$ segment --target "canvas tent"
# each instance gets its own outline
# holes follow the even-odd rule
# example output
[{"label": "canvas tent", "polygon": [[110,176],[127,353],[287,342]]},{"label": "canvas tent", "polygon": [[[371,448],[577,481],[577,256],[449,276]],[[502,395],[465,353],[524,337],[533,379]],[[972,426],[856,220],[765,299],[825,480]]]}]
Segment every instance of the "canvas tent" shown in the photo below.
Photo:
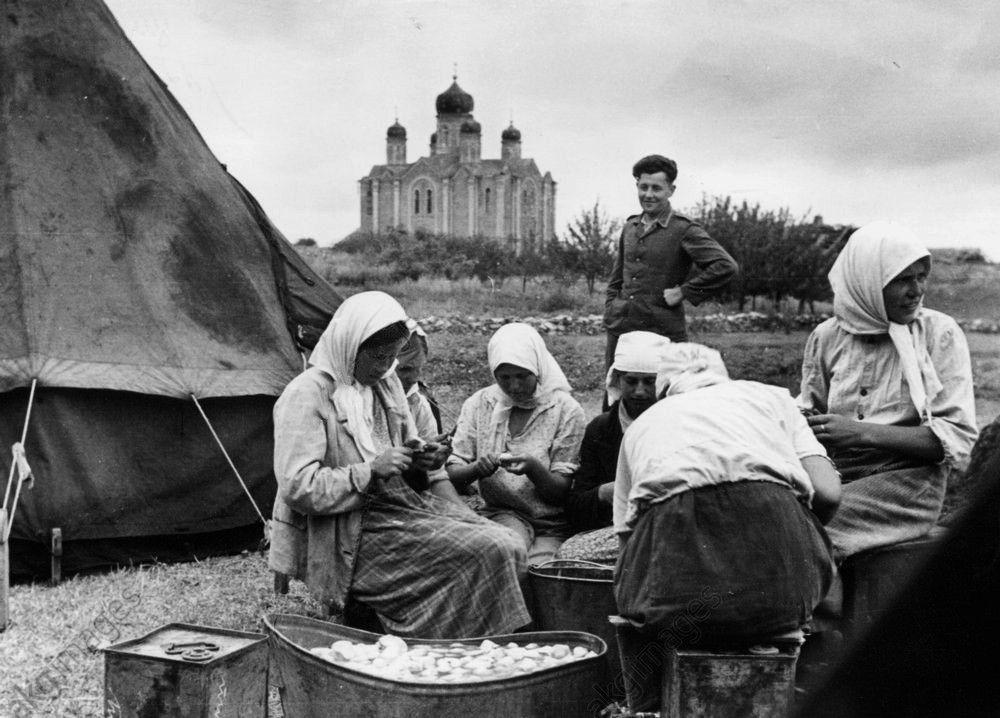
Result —
[{"label": "canvas tent", "polygon": [[144,61],[100,0],[6,2],[0,25],[0,423],[0,480],[7,481],[13,445],[22,435],[32,384],[35,389],[24,447],[35,476],[34,487],[21,493],[11,537],[12,572],[48,572],[51,529],[62,529],[64,571],[130,560],[163,559],[254,544],[262,535],[261,521],[194,403],[196,398],[264,515],[269,517],[274,495],[271,408],[278,393],[302,367],[303,354],[341,301],[336,292],[310,269],[269,221],[249,193],[225,171],[168,89]]}]

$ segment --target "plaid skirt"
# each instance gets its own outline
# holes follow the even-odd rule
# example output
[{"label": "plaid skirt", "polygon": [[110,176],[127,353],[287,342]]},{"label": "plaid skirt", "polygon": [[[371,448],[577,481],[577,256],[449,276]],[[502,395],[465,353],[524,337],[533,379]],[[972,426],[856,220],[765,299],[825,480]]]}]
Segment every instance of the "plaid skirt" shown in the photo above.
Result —
[{"label": "plaid skirt", "polygon": [[652,505],[641,515],[622,549],[615,570],[615,592],[620,614],[642,632],[681,644],[696,644],[712,638],[758,637],[796,629],[809,620],[813,610],[829,590],[835,572],[828,541],[817,518],[799,502],[788,487],[764,481],[748,481],[698,488]]},{"label": "plaid skirt", "polygon": [[373,609],[388,632],[405,637],[430,638],[465,638],[509,633],[528,624],[531,620],[518,580],[526,574],[526,554],[520,538],[511,531],[463,507],[428,492],[417,493],[400,478],[378,484],[365,512],[350,596]]}]

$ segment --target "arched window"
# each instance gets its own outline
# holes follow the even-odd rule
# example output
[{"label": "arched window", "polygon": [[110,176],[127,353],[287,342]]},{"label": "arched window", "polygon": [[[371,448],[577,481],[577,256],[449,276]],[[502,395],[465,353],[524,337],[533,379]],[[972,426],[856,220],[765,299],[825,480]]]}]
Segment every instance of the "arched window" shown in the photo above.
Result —
[{"label": "arched window", "polygon": [[420,210],[420,190],[414,190],[414,214],[419,214]]},{"label": "arched window", "polygon": [[365,197],[365,212],[369,215],[373,214],[373,191],[371,183],[368,182]]},{"label": "arched window", "polygon": [[433,212],[432,190],[427,188],[426,193],[426,214],[432,214]]},{"label": "arched window", "polygon": [[491,188],[486,188],[484,193],[485,197],[484,198],[484,208],[486,212],[490,212],[491,198]]}]

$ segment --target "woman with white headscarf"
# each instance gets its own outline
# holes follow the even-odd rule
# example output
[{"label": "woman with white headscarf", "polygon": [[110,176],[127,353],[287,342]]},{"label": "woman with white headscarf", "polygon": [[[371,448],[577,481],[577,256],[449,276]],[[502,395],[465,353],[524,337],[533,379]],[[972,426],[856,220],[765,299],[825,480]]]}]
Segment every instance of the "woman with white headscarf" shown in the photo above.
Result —
[{"label": "woman with white headscarf", "polygon": [[895,223],[880,221],[862,227],[852,235],[828,274],[834,294],[834,317],[815,328],[805,347],[799,403],[817,437],[826,447],[843,476],[843,501],[837,515],[827,527],[838,561],[864,550],[916,538],[931,530],[940,515],[949,472],[964,469],[977,435],[970,356],[963,332],[951,317],[922,306],[930,267],[930,255],[910,231]]},{"label": "woman with white headscarf", "polygon": [[572,396],[568,380],[536,330],[526,323],[510,323],[497,330],[488,343],[488,364],[497,383],[478,391],[463,404],[446,469],[459,491],[475,481],[485,505],[479,512],[518,533],[528,549],[528,564],[536,564],[552,558],[570,532],[563,510],[572,475],[578,465],[579,448],[584,428],[584,411]]},{"label": "woman with white headscarf", "polygon": [[278,482],[269,561],[273,570],[304,580],[316,598],[342,620],[350,600],[372,608],[388,633],[423,638],[453,638],[508,633],[530,622],[519,584],[525,561],[525,550],[509,532],[477,515],[462,504],[442,467],[448,447],[424,443],[417,434],[402,386],[394,371],[397,355],[409,337],[405,312],[393,298],[381,292],[362,292],[343,301],[311,354],[310,367],[287,386],[275,405],[275,472]]},{"label": "woman with white headscarf", "polygon": [[618,540],[612,528],[612,504],[616,467],[623,434],[633,421],[655,402],[655,382],[663,347],[670,342],[669,338],[648,331],[635,331],[622,334],[616,346],[613,362],[606,375],[605,386],[610,405],[608,410],[591,420],[585,431],[580,450],[580,465],[573,477],[573,482],[566,503],[566,515],[573,529],[580,532],[570,538],[559,548],[557,559],[575,559],[614,564],[618,554]]},{"label": "woman with white headscarf", "polygon": [[[840,490],[835,470],[786,389],[749,381],[730,381],[719,352],[698,344],[672,343],[663,348],[663,360],[656,380],[657,396],[663,397],[636,419],[624,436],[617,466],[613,515],[622,548],[615,570],[615,595],[620,614],[641,631],[684,644],[705,637],[761,637],[802,627],[829,589],[834,571],[829,545],[821,525],[835,512]],[[679,617],[684,617],[693,634],[677,636]]]}]

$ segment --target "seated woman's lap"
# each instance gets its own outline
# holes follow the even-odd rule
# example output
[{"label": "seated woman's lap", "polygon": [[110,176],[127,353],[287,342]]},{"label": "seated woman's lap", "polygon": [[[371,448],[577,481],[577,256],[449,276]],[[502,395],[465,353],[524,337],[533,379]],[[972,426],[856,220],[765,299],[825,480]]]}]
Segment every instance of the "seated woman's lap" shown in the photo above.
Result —
[{"label": "seated woman's lap", "polygon": [[527,551],[527,562],[529,566],[541,564],[554,558],[565,539],[565,531],[560,529],[546,530],[538,530],[529,522],[519,515],[511,511],[502,510],[482,509],[481,515],[515,533],[521,540]]},{"label": "seated woman's lap", "polygon": [[924,535],[934,527],[942,509],[947,481],[947,469],[942,465],[924,465],[869,475],[844,484],[839,508],[833,518],[825,527],[834,549],[835,558],[839,561],[863,551],[917,538]]},{"label": "seated woman's lap", "polygon": [[519,577],[526,572],[524,547],[513,533],[459,506],[431,494],[418,494],[404,485],[373,499],[366,510],[350,596],[374,609],[389,630],[400,635],[427,637],[455,637],[510,632],[530,621],[519,587]]}]

